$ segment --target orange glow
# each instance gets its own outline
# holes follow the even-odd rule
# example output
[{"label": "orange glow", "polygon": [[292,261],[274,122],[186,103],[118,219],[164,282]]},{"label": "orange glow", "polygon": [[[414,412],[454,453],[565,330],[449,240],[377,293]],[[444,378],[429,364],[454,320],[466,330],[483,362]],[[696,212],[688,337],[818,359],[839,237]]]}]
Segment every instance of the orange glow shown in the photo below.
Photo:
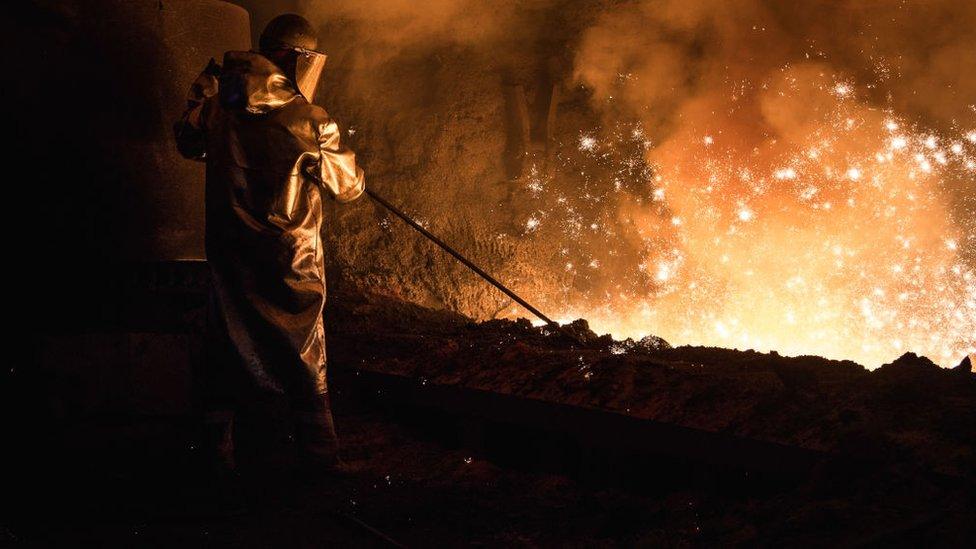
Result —
[{"label": "orange glow", "polygon": [[[371,91],[390,87],[385,78],[418,50],[468,56],[434,88],[446,98],[456,89],[464,100],[420,106],[409,120],[428,120],[429,111],[463,105],[490,121],[504,108],[496,67],[518,68],[510,76],[527,90],[557,82],[559,102],[552,129],[553,165],[543,158],[503,185],[485,185],[485,174],[499,173],[500,160],[490,155],[442,152],[437,165],[452,167],[448,178],[433,165],[427,194],[440,197],[442,179],[458,180],[455,201],[485,215],[471,231],[445,235],[454,242],[498,240],[500,247],[480,256],[498,276],[549,315],[564,320],[587,318],[595,331],[625,338],[656,334],[673,343],[759,349],[853,360],[874,368],[912,350],[948,367],[976,349],[976,49],[974,4],[954,0],[787,2],[769,0],[642,0],[588,3],[586,9],[548,0],[488,3],[471,0],[305,2],[311,10],[332,21],[337,13],[363,23],[369,47],[355,40],[347,54],[357,73],[347,93],[388,97]],[[416,295],[465,296],[463,312],[482,318],[528,314],[495,294],[481,298],[482,282],[415,288]],[[502,143],[503,122],[456,134],[488,151]],[[378,132],[413,102],[371,102],[367,110]],[[404,122],[403,139],[413,146],[424,133]],[[424,213],[438,217],[455,215],[437,202]],[[409,173],[412,163],[386,171]],[[536,82],[542,64],[548,76]]]},{"label": "orange glow", "polygon": [[[653,168],[651,201],[620,192],[619,223],[632,223],[644,251],[638,268],[646,281],[617,293],[587,294],[558,313],[563,318],[587,317],[595,331],[625,338],[656,334],[674,343],[774,350],[790,355],[811,354],[858,361],[872,368],[912,350],[947,366],[954,365],[966,354],[976,352],[976,275],[960,256],[960,243],[971,237],[950,215],[945,186],[947,180],[976,177],[973,162],[976,146],[963,135],[940,136],[918,131],[895,115],[858,103],[851,84],[838,84],[817,65],[785,70],[761,92],[754,111],[730,110],[718,93],[685,103],[680,118],[697,122],[684,124],[663,143],[648,147],[643,159]],[[601,155],[601,143],[587,142],[580,154]],[[622,277],[619,269],[589,276]],[[631,133],[644,134],[638,122]]]}]

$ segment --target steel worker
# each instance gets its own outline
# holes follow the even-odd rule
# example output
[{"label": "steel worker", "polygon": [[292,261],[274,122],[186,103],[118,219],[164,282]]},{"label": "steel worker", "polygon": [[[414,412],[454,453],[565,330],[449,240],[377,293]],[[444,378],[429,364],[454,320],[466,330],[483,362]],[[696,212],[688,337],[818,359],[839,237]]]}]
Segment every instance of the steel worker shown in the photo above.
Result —
[{"label": "steel worker", "polygon": [[205,395],[209,446],[219,468],[234,468],[232,431],[234,411],[245,395],[284,394],[291,408],[298,445],[308,463],[329,467],[338,465],[337,446],[326,381],[326,349],[322,316],[326,293],[321,231],[323,200],[332,199],[346,204],[364,193],[364,175],[351,151],[341,145],[339,128],[324,109],[311,103],[327,57],[317,50],[318,40],[312,25],[299,15],[287,14],[273,19],[261,34],[258,52],[227,51],[220,66],[213,61],[191,87],[188,111],[175,128],[179,150],[185,157],[206,161],[206,253],[212,272],[211,321]]}]

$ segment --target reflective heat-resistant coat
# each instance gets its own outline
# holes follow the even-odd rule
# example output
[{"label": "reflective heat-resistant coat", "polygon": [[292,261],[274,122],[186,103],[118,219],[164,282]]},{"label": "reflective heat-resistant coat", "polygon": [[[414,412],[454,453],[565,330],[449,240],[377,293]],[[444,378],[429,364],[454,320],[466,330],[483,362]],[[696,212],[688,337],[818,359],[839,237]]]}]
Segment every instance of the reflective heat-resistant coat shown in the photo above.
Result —
[{"label": "reflective heat-resistant coat", "polygon": [[221,67],[212,62],[191,87],[187,115],[176,125],[177,143],[184,156],[206,161],[206,250],[213,277],[213,300],[221,323],[220,330],[230,355],[259,389],[286,393],[295,405],[312,404],[325,389],[325,344],[322,313],[326,294],[321,233],[323,194],[340,202],[353,201],[364,192],[364,174],[356,165],[354,154],[340,144],[339,130],[324,109],[307,102],[277,66],[261,54],[250,52],[228,52]]}]

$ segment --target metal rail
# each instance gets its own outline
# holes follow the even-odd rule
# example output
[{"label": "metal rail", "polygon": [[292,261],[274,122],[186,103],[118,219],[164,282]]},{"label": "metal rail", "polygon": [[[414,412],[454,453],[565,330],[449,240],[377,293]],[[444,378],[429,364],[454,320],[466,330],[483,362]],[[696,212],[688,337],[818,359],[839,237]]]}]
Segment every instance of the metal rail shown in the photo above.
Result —
[{"label": "metal rail", "polygon": [[401,549],[405,549],[406,546],[359,518],[353,515],[336,510],[333,513],[336,517],[356,527],[369,534],[379,541],[390,547]]}]

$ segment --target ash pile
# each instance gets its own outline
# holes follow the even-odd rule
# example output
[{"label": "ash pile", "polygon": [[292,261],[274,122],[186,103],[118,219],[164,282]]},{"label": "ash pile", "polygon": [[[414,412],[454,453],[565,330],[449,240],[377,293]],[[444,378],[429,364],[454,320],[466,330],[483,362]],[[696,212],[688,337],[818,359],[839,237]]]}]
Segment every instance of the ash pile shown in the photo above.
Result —
[{"label": "ash pile", "polygon": [[591,332],[583,319],[565,327],[581,344],[562,332],[532,325],[528,320],[492,320],[478,323],[458,314],[424,308],[390,296],[343,293],[327,307],[326,317],[330,335],[330,361],[334,368],[384,373],[412,378],[424,384],[475,389],[541,401],[607,411],[648,420],[902,466],[910,466],[957,478],[976,479],[976,378],[968,357],[955,369],[942,369],[926,358],[910,353],[872,372],[850,361],[834,361],[812,356],[787,357],[776,354],[692,346],[674,347],[653,335],[640,341],[617,341]]}]

